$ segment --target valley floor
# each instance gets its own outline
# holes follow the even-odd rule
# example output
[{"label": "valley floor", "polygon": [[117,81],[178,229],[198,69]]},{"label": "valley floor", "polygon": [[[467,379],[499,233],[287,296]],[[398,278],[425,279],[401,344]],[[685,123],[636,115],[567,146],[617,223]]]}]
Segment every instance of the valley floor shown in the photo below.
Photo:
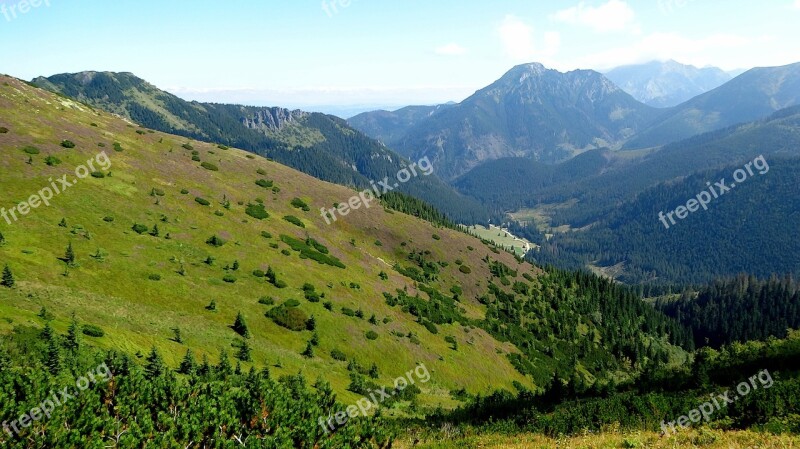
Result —
[{"label": "valley floor", "polygon": [[669,448],[744,449],[784,449],[800,447],[800,436],[780,435],[750,431],[726,431],[703,429],[696,430],[691,429],[670,437],[662,437],[659,433],[647,432],[624,433],[612,432],[597,434],[588,433],[581,436],[554,438],[533,434],[468,436],[462,437],[442,436],[435,440],[423,440],[415,444],[418,437],[414,435],[409,435],[399,439],[393,447],[404,449],[495,449],[549,449],[553,448],[568,449],[597,449],[630,448],[664,449]]}]

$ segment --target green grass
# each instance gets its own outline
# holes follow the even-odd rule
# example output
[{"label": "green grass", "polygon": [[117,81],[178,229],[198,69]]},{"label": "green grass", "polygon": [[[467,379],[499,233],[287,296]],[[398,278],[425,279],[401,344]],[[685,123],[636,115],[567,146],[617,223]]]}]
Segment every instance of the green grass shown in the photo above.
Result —
[{"label": "green grass", "polygon": [[[522,266],[509,254],[494,254],[475,238],[452,230],[438,229],[413,217],[376,208],[355,210],[335,225],[327,225],[319,214],[305,213],[291,204],[296,197],[309,204],[332,204],[353,194],[351,189],[330,184],[236,149],[216,152],[218,171],[199,169],[181,148],[186,139],[161,133],[140,134],[112,115],[79,106],[62,109],[55,97],[11,78],[3,77],[12,87],[0,90],[0,123],[10,130],[0,141],[1,189],[6,209],[23,200],[96,155],[99,141],[125,150],[108,153],[113,175],[102,179],[87,177],[11,225],[0,219],[6,244],[0,247],[0,266],[9,263],[18,281],[15,289],[0,288],[0,333],[19,325],[44,326],[37,314],[43,305],[54,315],[53,328],[63,333],[73,312],[81,323],[102,328],[104,337],[84,337],[96,346],[146,354],[155,344],[172,367],[176,367],[188,347],[215,362],[222,348],[231,353],[236,335],[229,327],[241,310],[252,334],[253,363],[243,363],[244,368],[269,366],[275,375],[294,374],[301,370],[312,380],[321,375],[328,379],[344,403],[359,398],[345,389],[350,381],[346,366],[329,355],[335,349],[366,366],[377,363],[382,377],[376,383],[385,384],[422,362],[432,373],[432,381],[423,387],[422,405],[455,405],[448,392],[463,387],[474,394],[498,388],[513,389],[513,380],[531,386],[509,363],[506,355],[517,350],[509,344],[498,342],[481,330],[458,325],[439,325],[439,335],[432,335],[410,315],[385,304],[382,293],[406,288],[411,296],[417,292],[415,283],[390,268],[414,249],[431,250],[431,259],[448,263],[433,286],[446,293],[455,284],[464,288],[462,306],[468,317],[481,318],[486,310],[475,298],[486,292],[490,275],[483,258],[501,259],[507,266],[537,274],[533,266]],[[311,333],[289,331],[264,315],[269,307],[258,302],[261,297],[273,297],[277,305],[294,298],[303,314],[315,316],[320,345],[311,360],[301,356]],[[267,174],[280,189],[266,199],[270,217],[259,220],[246,214],[247,207],[266,192],[255,183],[257,169]],[[340,260],[345,269],[305,258],[274,236],[285,236],[304,245],[300,249]],[[20,149],[30,144],[61,160],[61,165],[47,166],[40,156],[29,165]],[[287,287],[280,289],[251,273],[272,267]],[[71,241],[79,267],[66,269],[60,258]],[[378,324],[340,314],[341,308],[362,309],[367,317],[375,314]],[[322,300],[310,302],[301,288],[309,282]],[[190,147],[204,154],[218,146],[194,141]],[[214,234],[227,243],[219,248],[205,243]],[[456,336],[460,350],[452,351],[444,336]],[[172,341],[174,327],[181,328],[184,345]],[[220,217],[215,212],[227,197],[231,207]],[[459,272],[456,258],[473,269],[470,275]],[[237,272],[223,270],[236,259],[242,265]],[[77,145],[68,151],[59,144],[67,137]],[[304,228],[282,219],[295,213]],[[420,344],[391,333],[403,335],[413,332]],[[376,341],[364,337],[371,330],[380,336]],[[332,302],[334,313],[325,309],[325,302]],[[160,237],[149,235],[156,224]],[[215,261],[213,265],[203,263],[210,255]],[[205,310],[215,300],[216,311]],[[66,217],[68,228],[57,226]],[[214,207],[202,207],[196,198]],[[132,228],[140,223],[142,235]],[[309,235],[316,244],[305,245]]]}]

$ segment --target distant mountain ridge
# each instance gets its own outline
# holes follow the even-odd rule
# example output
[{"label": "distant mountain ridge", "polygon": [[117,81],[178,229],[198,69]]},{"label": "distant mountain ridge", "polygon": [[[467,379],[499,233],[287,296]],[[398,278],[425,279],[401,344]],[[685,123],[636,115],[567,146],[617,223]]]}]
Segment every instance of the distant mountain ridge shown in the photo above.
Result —
[{"label": "distant mountain ridge", "polygon": [[[96,72],[92,71],[35,78],[32,84],[119,115],[146,127],[199,140],[241,148],[273,159],[321,179],[339,184],[361,188],[368,188],[371,182],[394,176],[409,163],[387,147],[352,128],[342,119],[329,115],[275,107],[259,107],[225,104],[188,102],[160,89],[130,73]],[[489,220],[488,211],[470,198],[463,197],[435,175],[419,176],[397,186],[400,191],[431,203],[453,220],[469,223]]]},{"label": "distant mountain ridge", "polygon": [[435,114],[455,105],[455,102],[433,106],[409,106],[393,111],[380,110],[362,113],[347,120],[349,124],[367,135],[381,141],[392,148],[412,127]]},{"label": "distant mountain ridge", "polygon": [[604,74],[615,84],[638,100],[651,106],[661,108],[672,107],[689,100],[694,97],[716,88],[732,79],[731,75],[716,67],[698,68],[694,66],[681,64],[673,60],[663,61],[652,61],[644,64],[623,66],[614,69]]},{"label": "distant mountain ridge", "polygon": [[615,147],[644,127],[658,114],[658,110],[637,101],[597,71],[580,70],[564,73],[549,69],[538,63],[515,66],[496,82],[481,90],[462,102],[439,112],[411,127],[403,138],[396,141],[394,148],[402,154],[413,158],[427,156],[439,167],[439,174],[450,181],[486,161],[509,157],[529,157],[546,162],[554,162],[567,159],[583,151],[603,147]]},{"label": "distant mountain ridge", "polygon": [[668,109],[653,124],[626,143],[624,148],[633,149],[660,146],[706,132],[721,129],[725,127],[766,117],[778,110],[800,104],[800,62],[778,67],[767,67],[751,69],[719,87],[696,97],[674,108]]}]

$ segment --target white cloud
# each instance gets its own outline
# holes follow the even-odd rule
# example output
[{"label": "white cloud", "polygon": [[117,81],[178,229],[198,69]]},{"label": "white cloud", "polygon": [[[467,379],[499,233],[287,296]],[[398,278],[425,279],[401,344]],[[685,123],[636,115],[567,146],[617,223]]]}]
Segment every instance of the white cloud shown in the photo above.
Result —
[{"label": "white cloud", "polygon": [[545,32],[541,37],[541,45],[536,46],[536,41],[535,32],[533,28],[520,19],[511,15],[507,15],[499,27],[498,31],[505,53],[513,59],[517,61],[530,62],[536,61],[546,63],[559,51],[561,40],[559,32]]},{"label": "white cloud", "polygon": [[624,1],[620,0],[609,0],[608,2],[597,7],[588,6],[582,1],[576,6],[559,11],[549,17],[555,21],[573,25],[586,26],[598,32],[623,31],[633,26],[632,30],[635,32],[636,28],[633,24],[635,17],[635,13],[631,7]]},{"label": "white cloud", "polygon": [[793,5],[794,9],[800,10],[800,0],[795,0]]},{"label": "white cloud", "polygon": [[450,43],[439,47],[435,49],[435,53],[440,55],[453,56],[463,55],[467,53],[467,50],[463,47],[455,43]]}]

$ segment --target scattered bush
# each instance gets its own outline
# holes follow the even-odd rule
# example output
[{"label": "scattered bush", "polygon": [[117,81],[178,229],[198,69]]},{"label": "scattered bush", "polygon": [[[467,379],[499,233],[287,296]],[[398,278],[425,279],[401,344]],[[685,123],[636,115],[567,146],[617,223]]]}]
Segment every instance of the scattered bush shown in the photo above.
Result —
[{"label": "scattered bush", "polygon": [[148,277],[149,280],[154,281],[159,281],[162,279],[160,275],[158,274],[150,274]]},{"label": "scattered bush", "polygon": [[330,354],[333,359],[339,361],[346,361],[347,359],[346,354],[343,352],[335,348],[331,350]]},{"label": "scattered bush", "polygon": [[296,307],[288,307],[284,305],[271,308],[266,314],[267,317],[272,319],[276,324],[293,331],[301,331],[306,330],[306,323],[308,319],[307,315],[300,309]]},{"label": "scattered bush", "polygon": [[147,233],[149,231],[149,227],[145,225],[141,224],[135,224],[132,226],[132,230],[138,234],[142,235],[143,234]]},{"label": "scattered bush", "polygon": [[277,288],[280,289],[286,288],[287,287],[287,283],[285,281],[281,280],[276,280],[273,285]]},{"label": "scattered bush", "polygon": [[188,143],[182,145],[183,148],[190,151],[193,151],[194,149],[192,145]]},{"label": "scattered bush", "polygon": [[225,240],[215,235],[213,235],[208,240],[207,238],[206,243],[210,245],[215,247],[219,247],[223,246],[226,242]]},{"label": "scattered bush", "polygon": [[273,181],[264,179],[260,179],[255,182],[258,186],[265,188],[272,188],[274,184]]},{"label": "scattered bush", "polygon": [[283,217],[284,220],[302,228],[306,228],[303,222],[298,218],[294,216],[290,215],[287,215]]},{"label": "scattered bush", "polygon": [[461,265],[459,268],[460,273],[469,274],[471,273],[471,268],[466,265]]},{"label": "scattered bush", "polygon": [[432,238],[435,240],[441,240],[441,237],[437,234],[432,234]]},{"label": "scattered bush", "polygon": [[102,328],[95,325],[87,324],[82,327],[82,333],[89,336],[96,337],[103,337],[105,334]]},{"label": "scattered bush", "polygon": [[252,271],[253,276],[261,278],[266,276],[266,273],[263,271],[259,269],[257,269]]},{"label": "scattered bush", "polygon": [[199,165],[204,168],[210,171],[219,171],[219,167],[216,165],[212,163],[208,162],[203,162]]},{"label": "scattered bush", "polygon": [[378,335],[375,331],[371,330],[369,331],[367,331],[365,335],[368,340],[377,340],[378,336]]},{"label": "scattered bush", "polygon": [[266,231],[261,231],[261,236],[267,239],[271,239],[272,238],[272,234]]},{"label": "scattered bush", "polygon": [[209,206],[210,204],[210,202],[209,201],[205,199],[200,197],[196,197],[195,200],[198,204],[200,204],[204,206]]},{"label": "scattered bush", "polygon": [[9,132],[9,129],[5,127],[0,127],[0,134],[5,134]]},{"label": "scattered bush", "polygon": [[260,175],[266,175],[267,173],[264,169],[258,168],[256,172]]},{"label": "scattered bush", "polygon": [[61,160],[54,156],[47,156],[44,160],[45,164],[49,166],[56,166],[60,164],[61,164]]},{"label": "scattered bush", "polygon": [[259,304],[266,305],[274,305],[275,301],[272,297],[268,296],[263,296],[265,297],[261,297],[258,301]]},{"label": "scattered bush", "polygon": [[113,147],[114,151],[118,152],[122,152],[124,150],[119,142],[115,142],[113,145]]},{"label": "scattered bush", "polygon": [[342,307],[342,314],[343,314],[350,317],[355,317],[355,311],[351,309],[346,307]]},{"label": "scattered bush", "polygon": [[227,283],[234,283],[238,280],[232,275],[228,274],[223,277],[223,281]]},{"label": "scattered bush", "polygon": [[106,175],[102,172],[98,171],[95,171],[91,173],[91,175],[92,177],[100,179],[105,178]]},{"label": "scattered bush", "polygon": [[140,135],[143,135],[147,133],[143,130],[136,130],[136,133]]},{"label": "scattered bush", "polygon": [[200,162],[201,160],[201,158],[197,155],[193,155],[191,159],[192,159],[192,161],[196,162]]},{"label": "scattered bush", "polygon": [[114,221],[114,217],[108,216],[107,216],[103,218],[103,221],[110,223]]},{"label": "scattered bush", "polygon": [[60,145],[65,148],[70,149],[75,148],[75,143],[69,140],[63,140]]},{"label": "scattered bush", "polygon": [[291,205],[296,208],[301,209],[306,212],[310,211],[310,208],[307,203],[305,203],[302,199],[298,198],[294,198],[291,202]]},{"label": "scattered bush", "polygon": [[269,218],[269,215],[265,208],[263,204],[251,204],[253,203],[247,205],[245,212],[248,215],[256,219],[261,220]]},{"label": "scattered bush", "polygon": [[40,154],[40,150],[36,147],[28,145],[28,146],[23,147],[22,150],[26,153],[30,155],[36,155]]}]

